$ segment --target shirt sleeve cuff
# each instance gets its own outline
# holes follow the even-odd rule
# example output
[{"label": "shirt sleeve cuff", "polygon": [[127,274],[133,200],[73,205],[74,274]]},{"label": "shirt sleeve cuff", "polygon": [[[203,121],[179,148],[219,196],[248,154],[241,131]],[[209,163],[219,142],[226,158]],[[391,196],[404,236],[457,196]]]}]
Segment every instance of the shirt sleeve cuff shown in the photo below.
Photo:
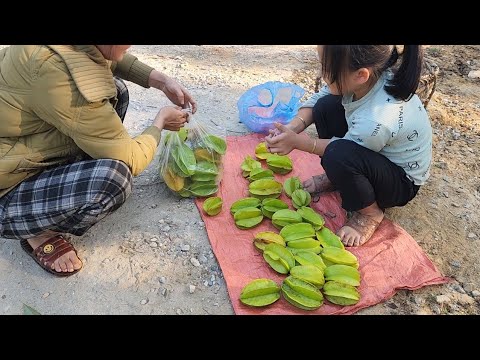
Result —
[{"label": "shirt sleeve cuff", "polygon": [[125,80],[133,82],[145,88],[149,88],[149,81],[150,73],[155,69],[147,65],[140,61],[134,56],[128,53],[123,56],[122,61],[118,62],[114,70],[115,75]]},{"label": "shirt sleeve cuff", "polygon": [[160,142],[161,136],[161,131],[158,127],[154,126],[150,126],[141,134],[144,135],[150,135],[154,137],[157,142],[157,147]]}]

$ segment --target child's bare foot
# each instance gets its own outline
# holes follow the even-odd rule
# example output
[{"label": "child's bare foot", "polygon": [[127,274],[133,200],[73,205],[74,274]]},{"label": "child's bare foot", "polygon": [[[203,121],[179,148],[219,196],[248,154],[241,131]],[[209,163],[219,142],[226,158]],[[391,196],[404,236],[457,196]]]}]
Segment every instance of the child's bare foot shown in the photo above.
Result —
[{"label": "child's bare foot", "polygon": [[375,212],[369,211],[369,215],[365,214],[365,209],[358,212],[354,212],[353,215],[339,231],[337,234],[341,239],[342,243],[346,246],[361,246],[369,240],[376,230],[384,218],[384,212],[378,208],[379,212]]}]

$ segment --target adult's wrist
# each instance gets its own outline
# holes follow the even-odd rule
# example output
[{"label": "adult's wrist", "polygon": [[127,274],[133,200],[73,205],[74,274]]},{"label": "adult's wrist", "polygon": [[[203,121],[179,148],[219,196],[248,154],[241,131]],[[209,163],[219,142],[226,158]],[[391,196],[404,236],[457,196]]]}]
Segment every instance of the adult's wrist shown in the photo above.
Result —
[{"label": "adult's wrist", "polygon": [[158,89],[164,91],[165,85],[168,78],[168,76],[156,70],[153,70],[150,75],[149,80],[149,84],[150,86]]}]

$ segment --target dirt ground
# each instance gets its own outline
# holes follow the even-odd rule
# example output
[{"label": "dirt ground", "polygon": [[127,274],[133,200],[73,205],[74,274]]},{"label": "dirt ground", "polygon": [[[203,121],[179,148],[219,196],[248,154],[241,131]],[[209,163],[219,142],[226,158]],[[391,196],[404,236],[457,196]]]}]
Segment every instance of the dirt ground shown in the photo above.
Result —
[{"label": "dirt ground", "polygon": [[[21,314],[24,303],[46,314],[233,314],[222,273],[211,249],[203,223],[192,200],[177,198],[167,191],[157,175],[157,159],[134,181],[134,193],[121,209],[94,227],[84,236],[73,240],[86,267],[77,275],[64,279],[56,278],[45,272],[24,253],[17,242],[0,238],[0,314]],[[477,161],[480,150],[480,79],[468,78],[469,71],[480,70],[480,46],[439,46],[429,45],[425,53],[440,66],[440,75],[436,91],[428,108],[434,130],[434,157],[430,181],[420,191],[415,200],[405,207],[388,210],[387,216],[398,223],[413,236],[443,274],[454,278],[450,284],[411,291],[402,290],[387,302],[362,310],[357,314],[480,314],[480,215],[480,166]],[[284,46],[161,46],[133,46],[131,52],[150,65],[176,78],[192,92],[199,104],[197,119],[225,126],[228,135],[248,134],[248,129],[238,121],[236,102],[243,92],[254,85],[273,80],[295,82],[312,94],[314,84],[316,60],[315,47],[310,45]],[[169,101],[158,91],[129,84],[131,102],[125,124],[133,136],[149,125],[159,108]],[[308,132],[314,134],[313,126]]]}]

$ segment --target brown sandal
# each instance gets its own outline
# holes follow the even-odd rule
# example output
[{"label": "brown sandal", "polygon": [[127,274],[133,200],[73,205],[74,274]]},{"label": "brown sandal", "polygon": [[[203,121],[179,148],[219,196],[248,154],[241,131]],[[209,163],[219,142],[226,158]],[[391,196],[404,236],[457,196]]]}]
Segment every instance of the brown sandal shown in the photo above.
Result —
[{"label": "brown sandal", "polygon": [[323,174],[315,176],[312,177],[313,183],[314,183],[315,191],[310,194],[312,194],[313,202],[318,202],[320,197],[320,193],[330,192],[335,190],[335,188],[328,178],[326,174],[324,172]]},{"label": "brown sandal", "polygon": [[356,230],[365,240],[359,245],[361,245],[368,241],[374,233],[381,223],[375,220],[371,217],[360,213],[355,211],[345,224],[344,226],[348,226]]},{"label": "brown sandal", "polygon": [[73,271],[74,272],[59,272],[51,268],[51,267],[56,260],[63,255],[71,251],[77,252],[71,243],[66,240],[63,235],[57,235],[47,240],[35,249],[24,239],[20,241],[22,249],[26,251],[44,270],[56,276],[63,277],[71,276],[81,270],[81,268]]}]

